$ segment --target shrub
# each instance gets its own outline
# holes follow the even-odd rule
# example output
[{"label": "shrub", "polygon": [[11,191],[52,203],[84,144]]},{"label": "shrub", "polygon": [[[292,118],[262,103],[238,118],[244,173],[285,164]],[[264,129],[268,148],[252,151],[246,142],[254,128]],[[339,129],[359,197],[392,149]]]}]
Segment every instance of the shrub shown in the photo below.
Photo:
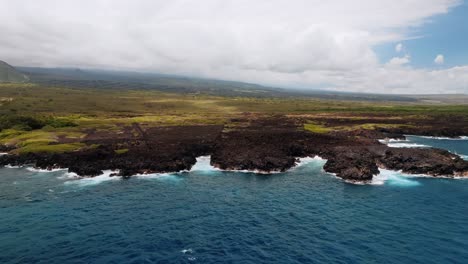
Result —
[{"label": "shrub", "polygon": [[6,115],[4,116],[0,116],[0,131],[7,129],[13,128],[17,130],[22,130],[27,131],[39,129],[43,128],[45,126],[50,126],[54,128],[71,127],[78,125],[72,122],[72,121],[65,118],[58,118],[49,116],[47,117],[17,116],[19,115]]}]

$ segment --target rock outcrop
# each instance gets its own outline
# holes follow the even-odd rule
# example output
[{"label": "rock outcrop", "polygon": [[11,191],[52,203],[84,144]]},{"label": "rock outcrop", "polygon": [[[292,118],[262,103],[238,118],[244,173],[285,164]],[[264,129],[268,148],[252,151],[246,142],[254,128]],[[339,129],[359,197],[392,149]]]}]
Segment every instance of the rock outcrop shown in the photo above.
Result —
[{"label": "rock outcrop", "polygon": [[[31,164],[41,169],[67,168],[78,175],[91,177],[101,174],[103,170],[119,170],[119,176],[127,177],[137,174],[175,172],[189,170],[195,163],[198,156],[211,155],[212,165],[224,170],[245,170],[267,172],[285,171],[295,165],[297,158],[317,155],[327,160],[324,170],[348,181],[357,182],[371,181],[374,174],[379,174],[379,167],[414,174],[425,174],[435,176],[468,176],[468,162],[445,150],[409,148],[392,148],[380,143],[377,138],[387,137],[402,138],[402,134],[391,134],[387,132],[371,131],[353,131],[331,134],[318,134],[305,131],[293,121],[280,117],[274,117],[248,121],[228,127],[214,125],[198,126],[155,127],[141,128],[138,124],[134,124],[122,133],[88,131],[88,135],[81,141],[89,145],[100,145],[96,148],[89,148],[79,151],[60,154],[41,153],[21,155],[0,155],[0,165],[14,165]],[[123,148],[128,151],[122,152],[114,151]]]}]

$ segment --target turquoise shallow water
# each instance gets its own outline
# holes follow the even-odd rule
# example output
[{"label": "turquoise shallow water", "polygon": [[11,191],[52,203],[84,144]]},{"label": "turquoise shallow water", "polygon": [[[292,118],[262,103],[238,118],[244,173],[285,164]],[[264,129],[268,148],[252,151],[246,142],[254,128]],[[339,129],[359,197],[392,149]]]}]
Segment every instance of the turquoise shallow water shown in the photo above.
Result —
[{"label": "turquoise shallow water", "polygon": [[[465,263],[468,258],[468,180],[458,180],[406,177],[398,173],[385,171],[379,176],[374,185],[356,185],[348,184],[322,171],[323,160],[312,160],[289,172],[272,175],[261,175],[249,173],[212,171],[207,164],[197,164],[197,171],[172,175],[158,175],[122,180],[105,176],[89,180],[75,180],[62,171],[44,173],[25,169],[0,168],[0,263],[268,263]],[[456,141],[456,145],[464,145],[457,152],[468,155],[468,141]],[[441,143],[434,139],[424,139],[427,145]]]}]

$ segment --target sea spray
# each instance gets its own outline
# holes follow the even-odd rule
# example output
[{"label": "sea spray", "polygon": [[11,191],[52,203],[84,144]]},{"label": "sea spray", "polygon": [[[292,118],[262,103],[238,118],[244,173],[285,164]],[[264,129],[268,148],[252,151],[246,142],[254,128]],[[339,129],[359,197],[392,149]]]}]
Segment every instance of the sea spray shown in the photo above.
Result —
[{"label": "sea spray", "polygon": [[3,167],[13,169],[18,169],[23,167],[24,166],[14,165],[6,165]]},{"label": "sea spray", "polygon": [[42,169],[31,167],[26,167],[26,170],[33,172],[38,172],[45,173],[52,172],[65,171],[69,170],[66,168],[62,168],[46,169]]},{"label": "sea spray", "polygon": [[468,140],[468,136],[452,137],[443,137],[427,136],[409,135],[408,136],[412,137],[429,139],[442,140]]},{"label": "sea spray", "polygon": [[389,147],[398,148],[429,148],[430,146],[422,144],[412,143],[389,143],[387,144]]},{"label": "sea spray", "polygon": [[380,172],[378,175],[374,175],[373,180],[372,178],[371,184],[376,185],[381,185],[386,184],[396,186],[405,187],[409,187],[421,185],[419,184],[421,183],[411,178],[412,175],[407,174],[403,173],[400,171],[389,170],[385,169],[380,169],[379,168]]},{"label": "sea spray", "polygon": [[65,182],[65,184],[69,185],[86,186],[95,185],[99,184],[103,182],[117,180],[121,179],[121,177],[111,176],[113,174],[118,173],[118,171],[109,170],[105,170],[104,172],[103,170],[103,174],[93,177],[75,177],[76,174],[66,174],[72,179],[70,180]]},{"label": "sea spray", "polygon": [[145,174],[141,174],[133,175],[132,178],[143,179],[143,180],[150,179],[166,180],[177,181],[181,180],[180,174],[185,172],[180,172],[176,173],[159,173]]},{"label": "sea spray", "polygon": [[206,172],[219,171],[221,170],[211,165],[211,156],[201,156],[196,158],[196,162],[192,167],[190,171],[191,172],[196,172],[194,171],[201,172]]},{"label": "sea spray", "polygon": [[418,148],[422,147],[427,148],[431,146],[415,143],[412,142],[408,139],[401,140],[399,139],[380,139],[379,142],[383,144],[385,144],[390,147],[399,148]]}]

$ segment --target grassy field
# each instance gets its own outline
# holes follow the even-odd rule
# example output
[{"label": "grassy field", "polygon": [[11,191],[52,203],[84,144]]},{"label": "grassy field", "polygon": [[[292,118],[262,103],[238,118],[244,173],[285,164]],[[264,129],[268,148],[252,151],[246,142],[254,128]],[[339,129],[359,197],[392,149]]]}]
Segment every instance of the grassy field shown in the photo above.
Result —
[{"label": "grassy field", "polygon": [[[171,93],[147,90],[77,89],[38,86],[33,84],[0,84],[0,144],[19,146],[18,152],[44,151],[49,152],[60,152],[83,148],[83,143],[60,143],[59,138],[80,138],[84,136],[87,129],[92,129],[118,131],[123,126],[137,123],[152,126],[215,124],[227,124],[229,120],[249,113],[260,116],[265,116],[278,114],[305,119],[304,128],[315,133],[327,133],[334,130],[353,129],[373,129],[384,126],[391,127],[406,125],[399,121],[408,117],[420,119],[434,117],[442,118],[445,116],[456,117],[463,121],[468,120],[468,105],[440,105],[421,103],[321,100],[310,98],[264,98],[212,96],[194,93]],[[377,121],[352,125],[329,127],[319,121],[318,118],[331,117],[347,120],[358,120],[376,116],[382,119],[393,121],[384,125]],[[124,149],[117,153],[125,153]]]}]

